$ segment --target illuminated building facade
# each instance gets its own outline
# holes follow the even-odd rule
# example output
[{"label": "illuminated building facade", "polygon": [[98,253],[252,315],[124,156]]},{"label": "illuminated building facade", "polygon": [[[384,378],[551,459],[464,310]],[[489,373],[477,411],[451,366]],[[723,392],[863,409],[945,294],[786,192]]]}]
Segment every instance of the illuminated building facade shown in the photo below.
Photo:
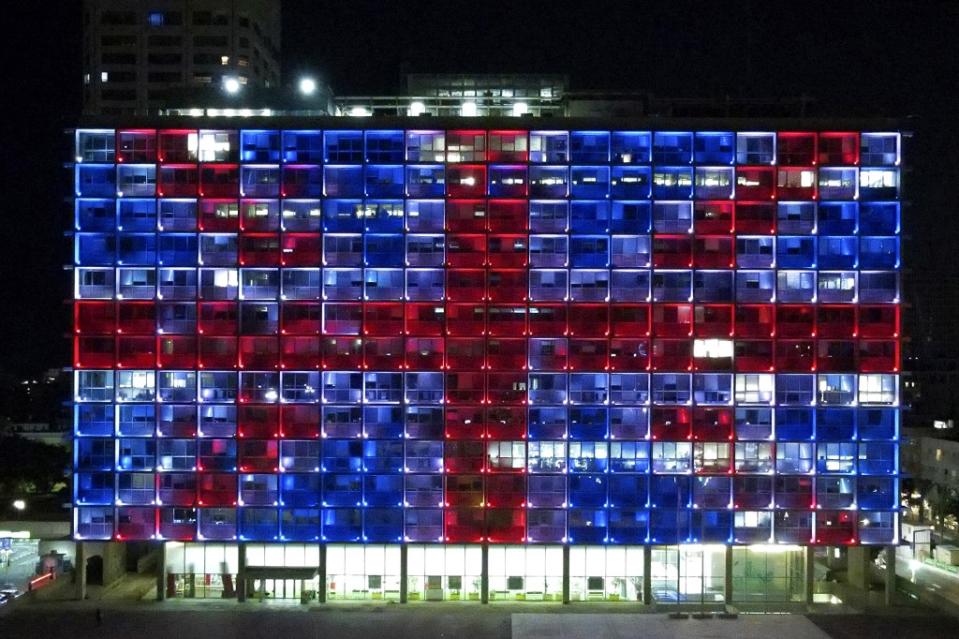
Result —
[{"label": "illuminated building facade", "polygon": [[152,128],[81,128],[75,133],[75,538],[83,540],[165,540],[170,574],[210,574],[250,580],[256,566],[320,565],[322,597],[361,592],[414,598],[496,598],[660,598],[707,590],[728,600],[737,556],[806,546],[891,545],[898,539],[900,176],[901,135],[895,129],[824,127],[817,123],[632,123],[625,126],[559,120],[542,129],[516,120],[332,119],[286,122],[261,119],[162,122]]}]

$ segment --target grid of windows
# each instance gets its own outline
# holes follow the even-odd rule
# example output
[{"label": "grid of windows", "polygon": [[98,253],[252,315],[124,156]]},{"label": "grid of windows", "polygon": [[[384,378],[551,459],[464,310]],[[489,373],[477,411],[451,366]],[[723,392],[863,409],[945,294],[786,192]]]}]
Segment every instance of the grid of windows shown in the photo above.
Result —
[{"label": "grid of windows", "polygon": [[899,255],[899,133],[871,132],[83,129],[75,135],[75,531],[78,538],[121,538],[619,544],[730,543],[848,544],[893,542],[898,491]]}]

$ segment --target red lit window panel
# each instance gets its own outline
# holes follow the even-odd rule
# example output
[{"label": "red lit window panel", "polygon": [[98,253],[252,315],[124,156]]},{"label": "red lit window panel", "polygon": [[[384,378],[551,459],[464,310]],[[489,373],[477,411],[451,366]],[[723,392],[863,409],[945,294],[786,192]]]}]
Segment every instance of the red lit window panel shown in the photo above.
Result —
[{"label": "red lit window panel", "polygon": [[507,440],[517,440],[526,438],[526,420],[527,412],[525,407],[509,406],[494,406],[486,409],[486,416],[485,420],[487,435],[490,439]]},{"label": "red lit window panel", "polygon": [[442,304],[430,303],[406,303],[405,308],[406,321],[405,330],[408,335],[419,336],[438,336],[444,334],[445,322],[445,309]]},{"label": "red lit window panel", "polygon": [[518,405],[526,402],[526,393],[527,377],[525,372],[517,372],[499,373],[495,372],[487,374],[487,403],[501,405]]},{"label": "red lit window panel", "polygon": [[687,304],[672,305],[668,304],[653,304],[652,309],[652,335],[659,337],[687,337],[693,334],[693,317],[692,306]]},{"label": "red lit window panel", "polygon": [[123,335],[117,338],[117,367],[122,368],[153,368],[156,364],[156,336],[127,336]]},{"label": "red lit window panel", "polygon": [[644,339],[614,338],[610,340],[609,353],[609,367],[611,371],[630,372],[635,372],[648,370],[650,366],[649,359],[649,341]]},{"label": "red lit window panel", "polygon": [[719,200],[721,201],[697,201],[694,205],[694,228],[697,233],[734,233],[734,202]]},{"label": "red lit window panel", "polygon": [[899,368],[899,343],[895,340],[860,340],[859,345],[859,372],[897,372]]},{"label": "red lit window panel", "polygon": [[694,241],[694,254],[693,265],[697,268],[715,268],[726,269],[735,267],[734,246],[734,241],[732,237],[724,236],[717,236],[705,237],[697,236]]},{"label": "red lit window panel", "polygon": [[207,198],[222,198],[237,197],[239,190],[239,167],[234,164],[204,164],[200,169],[200,177],[199,196]]},{"label": "red lit window panel", "polygon": [[206,335],[235,335],[238,331],[238,310],[235,304],[227,302],[201,302],[198,306],[198,333]]},{"label": "red lit window panel", "polygon": [[455,508],[444,511],[445,537],[448,543],[482,542],[485,538],[485,510],[481,508]]},{"label": "red lit window panel", "polygon": [[175,336],[161,336],[157,338],[158,368],[195,368],[197,360],[197,338],[191,335]]},{"label": "red lit window panel", "polygon": [[589,305],[583,304],[576,306],[576,313],[571,313],[568,320],[569,324],[569,335],[580,337],[603,337],[608,335],[608,305]]},{"label": "red lit window panel", "polygon": [[859,132],[824,132],[819,134],[818,147],[818,165],[855,165],[859,163]]},{"label": "red lit window panel", "polygon": [[528,271],[524,269],[505,270],[498,269],[488,271],[488,296],[490,301],[496,303],[508,302],[509,303],[526,302],[528,297]]},{"label": "red lit window panel", "polygon": [[198,226],[199,230],[207,232],[236,232],[239,228],[239,208],[236,199],[212,199],[208,197],[201,200],[199,207],[199,217]]},{"label": "red lit window panel", "polygon": [[693,370],[691,341],[681,339],[653,339],[651,344],[652,358],[652,369],[665,371],[686,370]]},{"label": "red lit window panel", "polygon": [[446,505],[453,507],[482,507],[484,503],[484,475],[475,475],[451,475],[446,478]]},{"label": "red lit window panel", "polygon": [[608,360],[608,341],[604,339],[589,339],[571,338],[569,341],[568,370],[605,370]]},{"label": "red lit window panel", "polygon": [[650,420],[651,428],[651,437],[656,440],[673,441],[683,441],[691,439],[692,435],[691,428],[692,424],[691,409],[684,407],[653,407]]},{"label": "red lit window panel", "polygon": [[810,338],[816,336],[816,307],[812,305],[780,305],[776,311],[776,336],[782,338]]},{"label": "red lit window panel", "polygon": [[415,371],[433,371],[443,369],[445,358],[445,339],[436,337],[410,337],[405,340],[405,360],[407,369]]},{"label": "red lit window panel", "polygon": [[490,235],[488,239],[487,254],[488,265],[493,268],[522,268],[527,266],[528,242],[526,235]]},{"label": "red lit window panel", "polygon": [[803,166],[815,164],[817,155],[817,137],[815,133],[809,132],[780,132],[777,137],[777,164],[784,166]]},{"label": "red lit window panel", "polygon": [[239,367],[256,370],[268,370],[278,368],[279,360],[279,349],[278,338],[271,336],[241,336],[239,344]]},{"label": "red lit window panel", "polygon": [[100,302],[96,301],[87,301],[85,302],[76,302],[74,308],[74,331],[79,334],[112,334],[116,329],[116,307],[113,301]]},{"label": "red lit window panel", "polygon": [[464,439],[471,440],[482,439],[485,435],[484,410],[482,404],[472,406],[450,406],[445,413],[445,437],[452,439]]},{"label": "red lit window panel", "polygon": [[611,305],[610,310],[610,334],[615,337],[648,337],[650,333],[650,307],[647,303],[638,305]]},{"label": "red lit window panel", "polygon": [[[774,167],[749,167],[741,166],[736,168],[736,185],[735,192],[738,200],[768,200],[774,198],[776,193],[776,172]],[[736,216],[737,220],[737,230],[742,231],[739,225],[739,211],[737,206]]]},{"label": "red lit window panel", "polygon": [[118,302],[117,307],[117,332],[121,334],[155,334],[156,328],[156,308],[154,302]]},{"label": "red lit window panel", "polygon": [[364,367],[369,369],[400,370],[405,367],[405,345],[403,337],[369,337],[364,339]]},{"label": "red lit window panel", "polygon": [[361,338],[349,336],[330,336],[322,339],[321,345],[322,351],[322,364],[324,369],[358,369],[362,367],[363,351]]},{"label": "red lit window panel", "polygon": [[753,305],[741,304],[736,306],[736,318],[735,333],[737,337],[746,338],[767,338],[775,335],[775,306],[770,304],[763,304]]},{"label": "red lit window panel", "polygon": [[238,442],[239,472],[265,472],[269,473],[278,471],[278,442],[272,439],[260,440],[249,440],[245,439]]},{"label": "red lit window panel", "polygon": [[653,266],[657,268],[687,268],[692,266],[692,239],[688,236],[666,236],[658,235],[653,238],[652,249],[653,253],[652,260]]},{"label": "red lit window panel", "polygon": [[446,207],[446,231],[453,233],[481,233],[487,230],[488,225],[487,216],[487,204],[485,200],[472,199],[474,200],[448,200]]},{"label": "red lit window panel", "polygon": [[445,459],[445,470],[450,473],[477,473],[485,470],[486,462],[486,442],[480,441],[446,441],[444,445]]},{"label": "red lit window panel", "polygon": [[366,303],[363,309],[364,317],[363,334],[373,336],[394,336],[402,334],[404,326],[404,307],[402,303]]},{"label": "red lit window panel", "polygon": [[294,370],[301,369],[320,369],[321,362],[320,339],[314,336],[283,335],[280,339],[280,360],[281,368]]},{"label": "red lit window panel", "polygon": [[452,234],[447,237],[446,255],[447,263],[451,268],[480,268],[486,265],[487,239],[485,235],[478,235]]},{"label": "red lit window panel", "polygon": [[857,344],[855,340],[819,340],[817,344],[817,370],[821,372],[852,372],[857,371]]},{"label": "red lit window panel", "polygon": [[492,305],[487,308],[488,318],[488,334],[493,337],[504,337],[514,335],[522,335],[526,333],[526,306],[519,306]]},{"label": "red lit window panel", "polygon": [[488,540],[492,543],[519,543],[524,541],[526,525],[526,511],[521,509],[488,509],[486,515]]},{"label": "red lit window panel", "polygon": [[734,333],[734,307],[730,304],[696,304],[693,309],[694,321],[694,332],[696,336],[705,338],[710,337],[716,338],[731,337]]},{"label": "red lit window panel", "polygon": [[278,234],[244,234],[239,237],[240,261],[240,266],[280,266],[280,242]]},{"label": "red lit window panel", "polygon": [[735,368],[737,372],[764,372],[772,371],[774,367],[773,340],[736,340],[735,345]]},{"label": "red lit window panel", "polygon": [[702,441],[726,441],[733,439],[733,429],[734,417],[732,408],[706,407],[697,407],[693,409],[692,439]]},{"label": "red lit window panel", "polygon": [[809,372],[816,371],[815,344],[813,340],[783,340],[776,341],[776,367],[779,372]]},{"label": "red lit window panel", "polygon": [[480,404],[485,401],[485,380],[483,372],[450,372],[445,375],[446,387],[446,400],[452,404]]},{"label": "red lit window panel", "polygon": [[567,334],[567,306],[562,304],[539,304],[529,306],[529,331],[531,336],[550,336],[555,337]]},{"label": "red lit window panel", "polygon": [[525,506],[526,498],[526,479],[525,475],[507,474],[489,476],[486,480],[487,502],[490,508],[515,508]]},{"label": "red lit window panel", "polygon": [[114,336],[77,336],[74,341],[74,365],[78,368],[113,368],[115,361],[115,355],[116,345]]},{"label": "red lit window panel", "polygon": [[321,238],[319,234],[284,234],[281,243],[281,266],[317,266],[321,263],[322,249]]},{"label": "red lit window panel", "polygon": [[281,406],[280,417],[281,421],[280,436],[288,438],[320,438],[320,409],[319,405],[287,404]]},{"label": "red lit window panel", "polygon": [[797,199],[804,200],[815,199],[817,195],[817,184],[816,169],[812,167],[779,167],[777,174],[777,195],[780,200],[788,200]]},{"label": "red lit window panel", "polygon": [[488,204],[489,214],[489,230],[494,233],[513,233],[528,230],[528,204],[526,200],[496,199],[491,199]]},{"label": "red lit window panel", "polygon": [[451,197],[460,198],[483,197],[486,193],[486,167],[481,165],[449,165],[446,171],[447,194]]},{"label": "red lit window panel", "polygon": [[237,502],[237,479],[235,474],[221,473],[203,473],[198,475],[198,498],[197,503],[202,506],[211,507],[228,507],[235,506]]},{"label": "red lit window panel", "polygon": [[196,197],[198,186],[198,173],[196,165],[172,165],[168,164],[161,166],[158,172],[157,187],[157,196],[162,197]]},{"label": "red lit window panel", "polygon": [[831,338],[848,339],[856,336],[856,307],[852,305],[837,305],[833,306],[818,306],[817,311],[817,335],[821,338]]},{"label": "red lit window panel", "polygon": [[237,409],[238,434],[241,438],[260,439],[277,437],[279,433],[279,405],[254,405],[241,403]]},{"label": "red lit window panel", "polygon": [[[487,341],[486,366],[493,370],[525,370],[527,366],[527,341],[522,338],[493,338]],[[519,333],[511,333],[515,335]]]},{"label": "red lit window panel", "polygon": [[322,308],[319,303],[301,302],[287,302],[281,305],[281,333],[292,335],[319,335],[321,331],[322,319]]},{"label": "red lit window panel", "polygon": [[776,232],[776,209],[774,204],[767,202],[745,202],[739,201],[736,206],[736,232],[742,234],[771,234]]},{"label": "red lit window panel", "polygon": [[887,338],[898,337],[900,317],[899,307],[890,305],[864,305],[859,308],[859,336],[865,338]]},{"label": "red lit window panel", "polygon": [[197,159],[196,152],[197,134],[196,130],[182,129],[159,130],[157,148],[158,146],[157,158],[162,163],[191,162]]},{"label": "red lit window panel", "polygon": [[199,349],[198,367],[208,369],[233,369],[237,367],[238,349],[237,337],[228,337],[201,335],[199,339]]},{"label": "red lit window panel", "polygon": [[446,333],[451,336],[483,335],[486,330],[486,306],[482,304],[447,304],[446,309]]}]

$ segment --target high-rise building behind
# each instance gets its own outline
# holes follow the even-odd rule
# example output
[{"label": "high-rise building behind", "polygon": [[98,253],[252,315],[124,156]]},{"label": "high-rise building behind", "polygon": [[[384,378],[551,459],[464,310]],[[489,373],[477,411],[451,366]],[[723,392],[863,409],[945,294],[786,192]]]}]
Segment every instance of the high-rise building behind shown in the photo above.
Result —
[{"label": "high-rise building behind", "polygon": [[279,85],[280,1],[269,0],[85,0],[83,16],[84,31],[83,54],[84,112],[88,114],[147,114],[153,112],[170,90],[184,87],[214,85],[235,81],[237,89],[244,86],[273,87]]}]

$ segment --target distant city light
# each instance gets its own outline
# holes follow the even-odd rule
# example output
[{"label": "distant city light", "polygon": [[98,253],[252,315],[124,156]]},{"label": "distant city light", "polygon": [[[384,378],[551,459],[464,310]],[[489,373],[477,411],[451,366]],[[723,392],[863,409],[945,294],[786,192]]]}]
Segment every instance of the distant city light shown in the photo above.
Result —
[{"label": "distant city light", "polygon": [[317,87],[316,82],[313,78],[308,77],[304,77],[299,80],[298,87],[300,93],[304,95],[311,95],[315,93]]},{"label": "distant city light", "polygon": [[13,508],[18,511],[22,511],[26,509],[26,504],[25,500],[21,499],[15,499],[12,504]]},{"label": "distant city light", "polygon": [[223,87],[225,91],[229,94],[235,94],[239,92],[240,88],[240,83],[238,79],[234,77],[228,77],[223,80]]}]

